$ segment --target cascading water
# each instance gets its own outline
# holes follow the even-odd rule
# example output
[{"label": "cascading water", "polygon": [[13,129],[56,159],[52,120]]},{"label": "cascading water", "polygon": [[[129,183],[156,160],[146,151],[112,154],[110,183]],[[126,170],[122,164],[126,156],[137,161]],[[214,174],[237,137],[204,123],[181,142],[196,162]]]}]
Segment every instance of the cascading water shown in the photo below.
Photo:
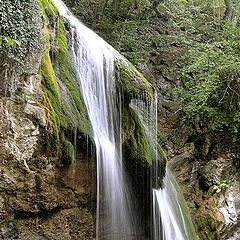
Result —
[{"label": "cascading water", "polygon": [[121,118],[120,99],[116,91],[114,76],[114,49],[92,31],[86,27],[76,18],[72,15],[64,4],[59,0],[53,0],[61,15],[67,19],[71,27],[71,47],[74,65],[83,97],[86,105],[93,131],[93,137],[96,145],[97,167],[97,202],[96,225],[96,239],[113,240],[134,239],[135,233],[133,221],[134,214],[131,213],[130,197],[126,186],[122,169],[122,145]]},{"label": "cascading water", "polygon": [[[96,224],[96,240],[123,240],[138,239],[135,219],[136,217],[132,209],[130,193],[127,188],[122,168],[121,109],[120,97],[116,91],[114,72],[114,60],[116,56],[119,57],[115,50],[93,32],[82,24],[78,19],[73,16],[61,0],[53,0],[61,15],[68,20],[71,30],[71,43],[70,47],[72,51],[73,62],[78,79],[80,88],[86,105],[93,131],[93,137],[96,145],[97,165],[97,201]],[[152,143],[156,154],[152,169],[153,184],[152,185],[153,231],[151,239],[156,240],[193,240],[197,239],[193,226],[182,196],[176,182],[167,167],[166,175],[162,188],[160,172],[161,168],[159,164],[157,150],[157,99],[155,95],[155,100],[150,108],[146,108],[144,101],[133,100],[131,106],[138,114],[141,119],[146,130],[146,134]],[[147,123],[144,115],[148,111]]]},{"label": "cascading water", "polygon": [[176,181],[173,176],[168,166],[166,170],[166,175],[164,181],[164,185],[162,189],[160,187],[159,189],[153,188],[153,224],[153,240],[189,240],[196,240],[197,238],[191,220],[185,201],[178,186]]},{"label": "cascading water", "polygon": [[138,114],[143,124],[147,135],[155,153],[152,166],[152,211],[152,231],[151,240],[194,240],[198,239],[193,226],[190,215],[183,196],[179,187],[168,166],[167,165],[164,179],[162,179],[164,174],[161,171],[161,160],[158,155],[157,124],[157,96],[155,93],[154,100],[149,107],[146,103],[140,99],[131,101],[131,106]]},{"label": "cascading water", "polygon": [[155,146],[155,159],[152,165],[152,232],[152,240],[196,240],[197,238],[186,203],[179,187],[167,164],[164,178],[162,182],[161,164],[161,160],[158,155],[157,129],[157,98],[155,95],[155,101],[152,105],[153,110],[150,112],[154,114],[150,118],[154,120],[153,125],[155,122],[155,127],[149,129],[156,129],[150,135]]}]

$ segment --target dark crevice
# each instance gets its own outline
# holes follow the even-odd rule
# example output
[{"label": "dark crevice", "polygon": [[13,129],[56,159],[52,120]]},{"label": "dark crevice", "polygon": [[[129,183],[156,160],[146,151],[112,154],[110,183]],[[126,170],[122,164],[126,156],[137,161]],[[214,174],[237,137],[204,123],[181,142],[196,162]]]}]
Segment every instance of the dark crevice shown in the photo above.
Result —
[{"label": "dark crevice", "polygon": [[43,218],[47,218],[52,216],[56,214],[57,213],[58,213],[62,210],[64,210],[65,209],[60,206],[58,206],[54,208],[49,210],[44,209],[43,208],[41,212],[35,213],[24,211],[19,211],[15,212],[15,217],[14,219],[16,220],[32,218],[42,217]]}]

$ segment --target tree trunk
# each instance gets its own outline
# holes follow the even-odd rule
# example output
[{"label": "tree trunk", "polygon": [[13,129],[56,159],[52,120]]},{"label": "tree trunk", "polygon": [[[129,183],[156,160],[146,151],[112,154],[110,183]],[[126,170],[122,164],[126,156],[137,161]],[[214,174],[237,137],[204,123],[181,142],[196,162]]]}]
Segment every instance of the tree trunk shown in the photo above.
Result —
[{"label": "tree trunk", "polygon": [[232,0],[223,0],[225,1],[226,9],[224,19],[228,21],[231,21],[233,16],[233,4]]},{"label": "tree trunk", "polygon": [[155,10],[156,9],[158,5],[162,2],[164,1],[162,0],[152,0],[152,6]]}]

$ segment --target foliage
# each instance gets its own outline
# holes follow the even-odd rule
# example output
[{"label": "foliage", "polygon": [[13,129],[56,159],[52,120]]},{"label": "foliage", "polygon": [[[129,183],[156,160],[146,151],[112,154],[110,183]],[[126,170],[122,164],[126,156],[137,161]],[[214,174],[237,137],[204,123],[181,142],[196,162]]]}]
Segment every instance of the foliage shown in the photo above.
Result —
[{"label": "foliage", "polygon": [[0,52],[1,54],[5,53],[5,57],[9,59],[13,59],[15,63],[24,68],[28,60],[26,56],[28,53],[29,57],[30,55],[38,50],[42,47],[41,36],[40,27],[41,29],[41,18],[38,7],[35,1],[30,1],[22,0],[24,1],[12,0],[4,0],[0,6]]},{"label": "foliage", "polygon": [[213,191],[214,189],[216,193],[221,193],[226,191],[226,190],[229,186],[228,181],[224,180],[226,181],[221,182],[219,185],[215,185],[213,188]]},{"label": "foliage", "polygon": [[12,94],[16,89],[16,76],[21,74],[24,72],[34,72],[36,59],[43,48],[42,27],[42,20],[37,3],[33,0],[3,0],[0,5],[0,74],[1,78],[0,95],[14,95]]},{"label": "foliage", "polygon": [[240,44],[236,37],[239,33],[240,29],[227,24],[222,26],[222,30],[209,42],[205,42],[197,43],[193,48],[189,49],[184,57],[185,66],[183,68],[181,72],[183,86],[177,90],[184,105],[183,112],[183,123],[186,124],[198,125],[206,127],[211,130],[228,130],[236,137],[240,127],[239,99],[240,93],[239,89],[240,85],[239,79],[240,75],[240,59],[239,55],[240,51]]},{"label": "foliage", "polygon": [[180,1],[165,0],[157,6],[157,10],[165,17],[168,27],[165,26],[166,32],[154,36],[153,40],[155,47],[162,51],[153,58],[154,64],[154,68],[157,69],[159,74],[169,81],[173,81],[172,85],[176,84],[176,88],[165,89],[161,89],[161,94],[165,95],[169,95],[177,101],[182,103],[181,120],[182,124],[206,131],[225,131],[232,134],[233,139],[237,138],[240,127],[239,97],[240,95],[239,87],[240,65],[240,43],[238,37],[240,33],[240,27],[234,23],[224,21],[224,14],[225,10],[224,1]]},{"label": "foliage", "polygon": [[200,217],[200,216],[196,219],[196,223],[198,230],[200,239],[205,240],[212,240],[219,239],[219,231],[217,230],[217,226],[213,218],[209,215],[205,215],[204,217]]}]

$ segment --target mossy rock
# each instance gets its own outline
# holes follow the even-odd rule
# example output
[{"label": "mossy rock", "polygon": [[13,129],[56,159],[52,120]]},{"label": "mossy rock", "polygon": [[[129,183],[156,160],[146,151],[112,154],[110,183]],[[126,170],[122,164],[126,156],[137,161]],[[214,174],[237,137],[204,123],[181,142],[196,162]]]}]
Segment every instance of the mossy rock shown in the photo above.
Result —
[{"label": "mossy rock", "polygon": [[154,156],[153,148],[152,147],[146,135],[144,127],[140,119],[133,109],[132,110],[129,106],[125,106],[123,109],[123,147],[126,155],[132,160],[138,162],[143,165],[145,166],[149,166]]},{"label": "mossy rock", "polygon": [[63,20],[59,18],[58,11],[57,9],[51,0],[39,0],[38,3],[43,14],[45,21],[44,36],[45,34],[45,44],[46,48],[42,58],[41,64],[39,72],[42,77],[42,88],[44,92],[46,108],[48,115],[50,130],[52,134],[48,138],[48,146],[55,149],[59,152],[64,138],[64,132],[76,131],[85,137],[92,137],[92,131],[87,112],[74,70],[68,49],[68,43],[67,32]]},{"label": "mossy rock", "polygon": [[85,105],[80,89],[77,78],[75,74],[73,66],[70,58],[70,54],[68,50],[67,34],[63,20],[59,19],[58,32],[57,42],[58,50],[56,54],[56,61],[57,69],[56,73],[61,82],[63,83],[67,90],[68,100],[64,99],[64,95],[62,95],[62,104],[63,110],[65,117],[64,122],[68,123],[71,127],[75,127],[79,129],[79,131],[85,135],[91,136],[91,132],[92,132],[90,123]]},{"label": "mossy rock", "polygon": [[43,56],[42,59],[39,73],[41,74],[42,78],[42,88],[44,93],[46,105],[47,114],[49,119],[49,125],[53,134],[53,136],[49,142],[49,146],[54,145],[58,146],[60,138],[59,139],[61,120],[61,110],[60,95],[59,95],[57,79],[55,75],[55,74],[48,51],[46,51]]},{"label": "mossy rock", "polygon": [[128,95],[131,99],[135,97],[133,96],[144,95],[144,98],[148,101],[152,101],[153,99],[153,91],[154,91],[152,86],[143,76],[129,61],[123,58],[117,58],[115,61],[115,74],[119,84],[124,93]]},{"label": "mossy rock", "polygon": [[38,0],[38,4],[45,18],[48,19],[53,18],[58,16],[58,10],[54,4],[52,0]]},{"label": "mossy rock", "polygon": [[[154,88],[130,62],[124,58],[118,56],[115,62],[115,73],[117,81],[117,86],[123,94],[122,98],[123,119],[122,117],[123,125],[123,146],[125,154],[133,161],[135,161],[146,167],[151,165],[156,156],[156,149],[154,149],[154,144],[150,142],[149,137],[146,133],[146,130],[140,117],[130,105],[132,99],[138,100],[140,99],[144,103],[146,107],[146,111],[151,104],[154,100]],[[165,169],[166,161],[166,155],[160,145],[157,148],[159,158],[158,161],[161,161],[161,164],[164,170]],[[163,171],[163,176],[165,175],[165,171]]]},{"label": "mossy rock", "polygon": [[74,147],[70,141],[65,141],[64,144],[62,154],[62,159],[63,165],[68,166],[72,165],[74,163],[75,159],[75,151]]},{"label": "mossy rock", "polygon": [[[146,130],[141,120],[136,112],[129,106],[124,105],[123,110],[123,147],[125,154],[129,160],[137,162],[145,167],[148,167],[152,165],[154,160],[156,160],[156,153],[155,145],[150,141],[146,133]],[[166,166],[167,158],[166,154],[160,145],[158,143],[157,148],[157,153],[158,159],[157,159],[160,163],[161,169],[161,178],[165,177],[165,170]]]},{"label": "mossy rock", "polygon": [[198,230],[199,236],[201,239],[206,240],[214,240],[219,239],[219,231],[216,224],[214,220],[211,216],[207,215],[205,216],[203,218],[203,216],[196,218],[195,222]]}]

